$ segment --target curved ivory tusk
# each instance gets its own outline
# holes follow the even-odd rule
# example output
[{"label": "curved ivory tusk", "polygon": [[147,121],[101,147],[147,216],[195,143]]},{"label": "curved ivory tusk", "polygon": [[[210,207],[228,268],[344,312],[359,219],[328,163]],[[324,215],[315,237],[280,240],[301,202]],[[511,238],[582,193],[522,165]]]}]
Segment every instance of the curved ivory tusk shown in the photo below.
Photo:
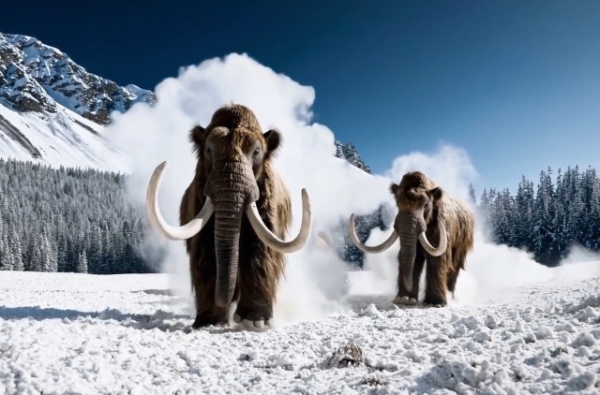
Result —
[{"label": "curved ivory tusk", "polygon": [[329,235],[322,231],[319,231],[317,234],[318,237],[321,241],[321,245],[324,246],[322,247],[333,248],[333,241],[331,237]]},{"label": "curved ivory tusk", "polygon": [[369,253],[380,253],[385,251],[391,247],[396,241],[399,237],[397,233],[394,229],[390,235],[385,241],[378,245],[374,246],[367,246],[360,242],[357,237],[355,229],[355,214],[352,214],[349,223],[348,228],[351,240],[358,248],[364,252]]},{"label": "curved ivory tusk", "polygon": [[436,257],[440,256],[446,252],[447,246],[447,240],[446,231],[441,221],[438,224],[440,238],[440,242],[437,248],[433,247],[428,240],[425,231],[419,234],[418,238],[425,251],[430,255]]},{"label": "curved ivory tusk", "polygon": [[302,190],[302,218],[300,230],[295,239],[286,242],[280,239],[267,228],[259,214],[255,201],[246,207],[246,214],[252,227],[259,238],[264,244],[273,249],[282,253],[292,253],[297,251],[304,247],[310,235],[312,222],[311,207],[309,197],[304,187]]},{"label": "curved ivory tusk", "polygon": [[192,237],[199,233],[209,220],[214,211],[214,207],[210,199],[207,197],[205,203],[198,215],[184,226],[171,226],[165,221],[160,211],[158,204],[158,192],[162,178],[167,162],[165,161],[157,167],[151,177],[147,191],[146,204],[146,209],[150,224],[157,231],[167,238],[173,240],[184,240]]}]

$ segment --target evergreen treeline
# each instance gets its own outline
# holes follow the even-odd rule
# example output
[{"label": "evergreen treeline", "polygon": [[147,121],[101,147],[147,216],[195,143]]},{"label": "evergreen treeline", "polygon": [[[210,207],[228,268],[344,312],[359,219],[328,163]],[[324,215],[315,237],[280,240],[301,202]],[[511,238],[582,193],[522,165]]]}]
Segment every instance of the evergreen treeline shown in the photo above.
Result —
[{"label": "evergreen treeline", "polygon": [[[135,207],[126,203],[125,175],[88,169],[54,168],[26,162],[0,160],[0,270],[82,272],[105,274],[153,272],[165,252],[143,243],[148,226],[143,207]],[[484,190],[477,207],[479,218],[486,221],[493,241],[532,252],[539,263],[552,266],[568,255],[575,243],[594,251],[600,251],[600,180],[595,170],[590,168],[583,172],[576,167],[567,169],[564,174],[559,170],[554,183],[551,169],[541,172],[538,185],[523,177],[515,196],[508,190]],[[376,212],[356,219],[357,236],[364,242],[373,228],[388,229],[393,219],[391,214],[392,208],[381,206]],[[342,219],[339,228],[343,246],[339,253],[343,259],[358,266],[362,266],[363,254],[349,239],[347,232],[347,219]],[[471,188],[471,198],[475,204],[475,193]]]},{"label": "evergreen treeline", "polygon": [[[493,242],[518,248],[533,253],[536,261],[547,266],[555,266],[568,255],[575,243],[592,251],[600,251],[600,180],[595,169],[589,168],[582,173],[578,167],[573,168],[569,167],[564,174],[558,169],[556,180],[553,181],[551,168],[541,172],[538,186],[523,176],[514,197],[507,188],[500,191],[494,189],[484,190],[477,206],[474,189],[470,186],[470,198],[478,213],[478,220],[487,223],[485,228]],[[356,232],[359,239],[364,243],[373,228],[388,229],[393,219],[388,208],[381,206],[377,211],[369,215],[356,218]],[[340,254],[343,259],[362,268],[364,254],[351,242],[347,234],[347,221],[342,221],[339,230],[343,236],[343,247]]]},{"label": "evergreen treeline", "polygon": [[554,266],[567,256],[575,243],[593,251],[600,251],[600,181],[595,169],[589,168],[581,173],[578,167],[573,168],[569,167],[564,174],[558,169],[556,181],[552,181],[552,170],[542,171],[537,186],[531,181],[523,177],[514,196],[506,189],[499,191],[495,189],[484,190],[477,208],[487,224],[493,240],[497,243],[519,248],[533,253],[537,262],[550,266]]},{"label": "evergreen treeline", "polygon": [[100,171],[65,168],[54,169],[29,162],[0,160],[0,270],[60,272],[85,272],[97,274],[107,274],[151,272],[154,265],[151,257],[160,258],[159,251],[150,251],[143,242],[147,225],[143,212],[125,203],[125,175]]}]

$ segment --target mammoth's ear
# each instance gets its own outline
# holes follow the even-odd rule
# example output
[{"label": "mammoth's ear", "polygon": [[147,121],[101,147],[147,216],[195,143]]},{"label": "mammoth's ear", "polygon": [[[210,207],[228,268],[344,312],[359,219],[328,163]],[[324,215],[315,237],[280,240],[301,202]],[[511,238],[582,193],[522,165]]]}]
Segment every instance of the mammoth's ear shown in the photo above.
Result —
[{"label": "mammoth's ear", "polygon": [[275,152],[279,147],[281,145],[282,139],[281,134],[277,131],[273,129],[271,129],[264,133],[263,136],[267,144],[267,156],[275,153]]},{"label": "mammoth's ear", "polygon": [[389,189],[391,193],[395,196],[399,188],[399,185],[395,183],[392,183]]},{"label": "mammoth's ear", "polygon": [[202,126],[198,125],[196,125],[191,129],[189,137],[190,141],[197,147],[195,148],[201,149],[203,145],[204,140],[205,130]]},{"label": "mammoth's ear", "polygon": [[445,193],[441,187],[436,187],[429,190],[430,197],[431,196],[432,197],[434,201],[436,201],[442,198],[444,194]]}]

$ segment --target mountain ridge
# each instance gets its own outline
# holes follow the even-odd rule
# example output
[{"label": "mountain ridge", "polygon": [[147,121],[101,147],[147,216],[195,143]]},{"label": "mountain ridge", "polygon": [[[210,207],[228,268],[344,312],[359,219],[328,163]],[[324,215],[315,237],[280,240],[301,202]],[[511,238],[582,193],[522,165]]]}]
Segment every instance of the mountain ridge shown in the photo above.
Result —
[{"label": "mountain ridge", "polygon": [[[103,170],[118,170],[122,168],[117,152],[103,142],[102,128],[110,122],[110,113],[114,111],[125,112],[138,102],[144,102],[152,106],[157,102],[155,94],[134,84],[119,86],[113,81],[89,72],[58,48],[46,44],[35,37],[27,35],[0,33],[0,143],[0,157],[46,163],[55,167],[61,165],[77,167],[86,166]],[[372,170],[360,157],[354,145],[335,140],[336,157],[344,159],[354,166],[370,174]]]},{"label": "mountain ridge", "polygon": [[145,102],[152,105],[157,101],[154,93],[132,84],[122,87],[110,80],[89,72],[56,47],[50,46],[31,36],[0,33],[0,73],[2,73],[2,89],[0,89],[0,97],[4,104],[18,111],[55,112],[57,104],[103,126],[109,122],[109,114],[114,110],[124,112],[137,102]]},{"label": "mountain ridge", "polygon": [[0,33],[0,158],[21,160],[53,166],[88,167],[108,171],[123,171],[125,167],[123,155],[107,144],[103,136],[103,126],[109,122],[110,111],[126,111],[139,101],[155,104],[156,98],[154,93],[140,88],[132,84],[122,88],[112,81],[90,73],[59,49],[44,43],[34,37],[25,35]]}]

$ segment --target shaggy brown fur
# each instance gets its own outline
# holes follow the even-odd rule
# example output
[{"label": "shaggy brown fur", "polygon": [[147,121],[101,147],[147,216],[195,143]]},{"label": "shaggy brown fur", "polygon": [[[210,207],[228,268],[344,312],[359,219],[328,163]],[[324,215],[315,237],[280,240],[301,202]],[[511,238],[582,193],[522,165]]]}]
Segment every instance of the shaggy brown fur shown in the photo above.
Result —
[{"label": "shaggy brown fur", "polygon": [[[271,130],[263,134],[254,113],[242,105],[227,105],[217,110],[206,128],[196,126],[189,133],[198,159],[194,178],[184,193],[180,206],[180,225],[186,224],[196,216],[206,201],[203,193],[212,164],[205,149],[208,142],[213,150],[230,150],[229,154],[236,156],[250,155],[259,146],[262,157],[255,161],[254,172],[257,181],[260,197],[256,203],[262,219],[267,227],[280,238],[284,240],[292,220],[291,202],[288,190],[273,165],[273,157],[282,139],[277,131]],[[286,264],[286,256],[268,247],[258,239],[245,214],[241,226],[238,275],[233,301],[239,300],[236,312],[242,319],[257,320],[269,320],[272,316],[278,282]],[[216,268],[215,245],[215,219],[213,215],[200,233],[185,241],[190,267],[192,288],[194,292],[197,315],[194,324],[195,328],[227,322],[227,308],[221,308],[215,305]]]},{"label": "shaggy brown fur", "polygon": [[467,255],[473,248],[475,219],[472,212],[465,203],[451,196],[435,184],[433,180],[421,172],[415,171],[404,175],[399,185],[393,183],[389,189],[394,196],[399,209],[413,211],[423,207],[423,215],[427,229],[426,234],[428,239],[433,246],[438,246],[440,236],[437,222],[442,221],[447,233],[447,248],[445,253],[438,257],[429,256],[418,241],[413,271],[413,289],[409,293],[405,287],[402,280],[402,272],[398,277],[398,297],[406,296],[410,298],[418,299],[419,281],[425,262],[427,260],[425,304],[444,306],[447,302],[446,297],[446,291],[454,292],[460,269],[464,269]]}]

